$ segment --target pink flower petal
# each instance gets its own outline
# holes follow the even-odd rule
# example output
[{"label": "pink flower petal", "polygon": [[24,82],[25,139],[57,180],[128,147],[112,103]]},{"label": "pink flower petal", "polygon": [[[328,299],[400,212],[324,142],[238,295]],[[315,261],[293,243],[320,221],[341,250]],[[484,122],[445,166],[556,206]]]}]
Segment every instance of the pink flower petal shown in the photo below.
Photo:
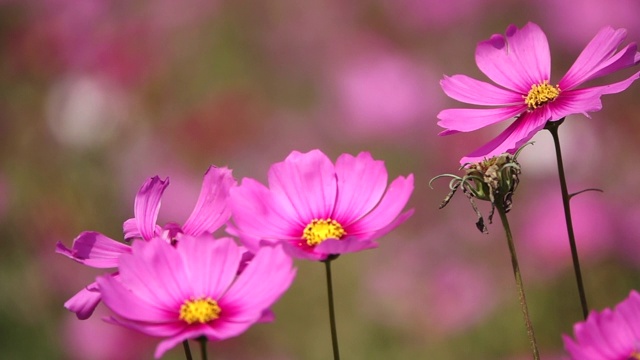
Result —
[{"label": "pink flower petal", "polygon": [[[175,322],[179,321],[179,306],[173,309],[163,308],[162,305],[151,301],[147,298],[138,296],[138,288],[135,293],[124,287],[122,282],[110,276],[100,276],[96,280],[102,295],[102,300],[106,306],[110,308],[113,312],[122,317],[131,320],[152,323],[171,322]],[[123,281],[126,281],[123,275]]]},{"label": "pink flower petal", "polygon": [[124,237],[125,241],[129,241],[136,238],[142,238],[142,236],[138,227],[138,223],[136,218],[130,218],[123,223],[123,229]]},{"label": "pink flower petal", "polygon": [[296,271],[293,267],[293,260],[286,254],[281,246],[272,247],[266,246],[259,250],[253,259],[232,285],[224,296],[219,301],[220,307],[230,312],[230,317],[225,316],[226,320],[233,322],[240,317],[256,317],[252,321],[257,321],[262,316],[262,312],[273,304],[286,290],[290,285],[295,277]]},{"label": "pink flower petal", "polygon": [[378,247],[378,244],[372,240],[362,240],[357,238],[353,238],[346,237],[348,238],[337,240],[339,239],[328,239],[317,245],[314,250],[315,252],[330,255],[350,253],[371,249]]},{"label": "pink flower petal", "polygon": [[488,83],[471,78],[465,75],[455,75],[450,77],[446,76],[440,82],[442,88],[448,96],[456,100],[469,104],[491,106],[499,106],[522,105],[524,101],[521,93],[500,88]]},{"label": "pink flower petal", "polygon": [[520,106],[513,106],[500,108],[480,109],[446,109],[441,111],[437,116],[439,120],[438,125],[447,129],[438,135],[448,135],[459,132],[469,132],[512,118],[524,112],[527,108],[523,101]]},{"label": "pink flower petal", "polygon": [[214,299],[219,299],[231,284],[236,276],[242,258],[243,250],[230,238],[221,238],[214,241],[210,236],[194,237],[186,236],[179,243],[177,248],[187,269],[187,273],[191,275],[189,281],[193,289],[192,296],[199,297],[204,297],[208,296]]},{"label": "pink flower petal", "polygon": [[236,184],[231,174],[231,170],[224,168],[218,168],[211,166],[205,174],[201,191],[195,207],[192,213],[182,227],[185,233],[196,236],[205,232],[212,233],[222,226],[230,218],[230,211],[227,206],[227,202],[230,188]]},{"label": "pink flower petal", "polygon": [[83,320],[88,319],[93,314],[101,299],[101,295],[97,285],[94,281],[64,303],[64,307],[70,311],[75,313],[78,319]]},{"label": "pink flower petal", "polygon": [[401,176],[395,179],[389,186],[384,196],[374,210],[365,216],[346,228],[347,236],[353,236],[360,234],[376,231],[384,228],[396,219],[406,204],[414,188],[414,181],[413,174],[409,174],[406,178]]},{"label": "pink flower petal", "polygon": [[135,197],[134,208],[134,212],[138,227],[140,233],[145,240],[149,240],[155,235],[156,227],[156,223],[160,206],[162,195],[169,183],[169,178],[166,178],[163,182],[157,175],[147,180],[142,186]]},{"label": "pink flower petal", "polygon": [[56,245],[56,252],[64,255],[78,262],[91,267],[100,268],[113,268],[118,266],[118,258],[123,254],[132,252],[130,247],[114,240],[100,233],[91,231],[84,231],[73,240],[72,250],[67,248],[59,241]]},{"label": "pink flower petal", "polygon": [[237,226],[235,227],[243,241],[247,240],[246,245],[251,251],[255,251],[260,240],[280,240],[284,238],[299,239],[306,224],[299,223],[293,208],[287,208],[280,203],[276,204],[269,189],[255,180],[248,178],[244,178],[239,187],[235,187],[230,190],[230,198],[229,205],[232,211],[234,221]]},{"label": "pink flower petal", "polygon": [[327,156],[318,150],[313,150],[307,153],[292,152],[284,161],[273,165],[270,169],[268,175],[269,186],[272,192],[278,199],[280,203],[289,202],[297,213],[297,218],[308,221],[315,219],[326,219],[331,215],[336,199],[336,178],[334,166]]},{"label": "pink flower petal", "polygon": [[190,281],[185,275],[184,265],[180,255],[176,249],[161,238],[155,238],[149,241],[137,241],[132,244],[133,254],[129,255],[123,255],[120,259],[120,273],[123,283],[133,290],[137,296],[149,303],[153,303],[160,307],[168,309],[178,307],[192,294]]},{"label": "pink flower petal", "polygon": [[549,48],[546,36],[536,24],[528,23],[521,30],[512,25],[507,28],[506,37],[498,34],[493,35],[490,39],[479,43],[476,50],[476,62],[481,71],[493,81],[506,88],[522,94],[527,94],[533,84],[537,84],[544,80],[550,80],[550,57]]},{"label": "pink flower petal", "polygon": [[543,128],[550,116],[548,107],[542,107],[535,111],[527,112],[514,121],[511,125],[495,138],[486,144],[461,159],[461,164],[477,162],[506,152],[513,152],[522,145],[531,139],[537,132]]},{"label": "pink flower petal", "polygon": [[387,185],[388,175],[383,162],[374,160],[369,153],[363,152],[356,157],[348,154],[341,155],[337,160],[335,165],[337,180],[337,184],[339,191],[334,211],[329,217],[336,220],[343,226],[347,226],[367,213],[379,202],[384,192]]},{"label": "pink flower petal", "polygon": [[605,27],[598,32],[595,37],[591,40],[559,83],[561,90],[569,90],[591,79],[611,73],[637,64],[635,59],[638,55],[637,51],[637,47],[634,43],[629,45],[615,55],[616,48],[623,42],[626,37],[626,29],[614,29],[610,27]]}]

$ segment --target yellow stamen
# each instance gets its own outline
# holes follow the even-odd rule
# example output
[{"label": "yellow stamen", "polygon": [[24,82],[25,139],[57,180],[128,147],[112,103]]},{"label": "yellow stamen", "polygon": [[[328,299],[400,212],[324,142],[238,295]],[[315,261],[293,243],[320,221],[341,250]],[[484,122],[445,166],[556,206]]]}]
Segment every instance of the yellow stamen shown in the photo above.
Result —
[{"label": "yellow stamen", "polygon": [[314,246],[319,244],[325,240],[331,238],[339,239],[346,234],[345,230],[337,221],[330,219],[314,219],[310,224],[305,227],[302,237],[306,241],[309,246]]},{"label": "yellow stamen", "polygon": [[180,320],[183,320],[189,324],[196,323],[194,322],[205,323],[219,318],[221,310],[216,301],[208,297],[192,300],[186,300],[180,308]]},{"label": "yellow stamen", "polygon": [[558,85],[554,86],[550,85],[548,80],[544,80],[541,84],[535,84],[531,86],[531,89],[528,93],[526,97],[524,95],[523,97],[529,109],[529,110],[533,110],[543,105],[556,99],[559,95],[561,90]]}]

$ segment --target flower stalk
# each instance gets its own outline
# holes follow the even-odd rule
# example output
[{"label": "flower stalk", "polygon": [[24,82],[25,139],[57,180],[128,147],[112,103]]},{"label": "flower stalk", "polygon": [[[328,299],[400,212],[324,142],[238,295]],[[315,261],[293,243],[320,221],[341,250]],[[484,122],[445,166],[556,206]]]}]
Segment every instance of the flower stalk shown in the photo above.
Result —
[{"label": "flower stalk", "polygon": [[581,307],[584,319],[586,319],[589,313],[584,286],[581,271],[572,220],[570,204],[571,196],[568,191],[564,169],[563,161],[558,133],[558,129],[565,119],[563,117],[560,121],[548,122],[545,127],[551,134],[553,138],[555,149],[562,196],[565,219],[571,252],[574,271],[580,299]]},{"label": "flower stalk", "polygon": [[185,354],[185,356],[187,360],[193,360],[188,340],[184,340],[182,343]]},{"label": "flower stalk", "polygon": [[534,331],[530,317],[523,284],[516,252],[510,227],[504,207],[500,203],[496,204],[496,209],[499,215],[504,228],[511,257],[511,259],[514,275],[518,292],[518,296],[523,316],[526,329],[534,360],[539,360],[540,358]]},{"label": "flower stalk", "polygon": [[327,259],[323,260],[325,264],[328,298],[329,316],[331,332],[333,355],[334,360],[338,360],[340,359],[338,342],[336,322],[335,319],[335,314],[333,296],[333,291],[331,269],[331,263],[337,256],[329,256]]}]

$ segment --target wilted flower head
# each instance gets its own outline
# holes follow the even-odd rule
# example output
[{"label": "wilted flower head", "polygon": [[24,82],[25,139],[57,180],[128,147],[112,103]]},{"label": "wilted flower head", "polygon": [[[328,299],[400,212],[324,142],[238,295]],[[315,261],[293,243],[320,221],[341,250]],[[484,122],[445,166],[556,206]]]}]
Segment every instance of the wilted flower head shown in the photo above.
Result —
[{"label": "wilted flower head", "polygon": [[292,259],[279,247],[262,247],[243,271],[238,275],[239,268],[243,261],[244,250],[229,238],[214,239],[209,235],[194,237],[185,234],[176,247],[159,238],[148,241],[137,241],[132,244],[132,253],[120,256],[120,276],[116,278],[107,275],[97,278],[104,304],[115,313],[108,321],[156,337],[166,338],[156,348],[155,357],[159,358],[168,350],[185,340],[205,337],[211,341],[218,341],[237,336],[262,319],[264,313],[288,288],[294,279],[296,272],[292,265]]},{"label": "wilted flower head", "polygon": [[640,55],[634,42],[616,52],[626,37],[626,30],[606,27],[599,31],[582,52],[567,73],[556,83],[551,82],[551,65],[549,47],[546,36],[536,24],[529,23],[520,29],[511,24],[506,31],[506,36],[495,34],[489,39],[478,44],[476,51],[476,62],[481,71],[501,87],[462,75],[446,76],[440,83],[446,94],[456,100],[471,104],[491,107],[482,109],[447,109],[440,112],[438,125],[447,128],[439,135],[448,135],[460,132],[470,132],[515,117],[515,121],[493,140],[463,158],[460,163],[474,162],[506,152],[512,153],[530,139],[550,121],[557,121],[571,114],[586,114],[602,109],[601,96],[621,92],[627,88],[640,77],[640,71],[622,81],[608,85],[585,88],[577,88],[588,81],[640,63]]},{"label": "wilted flower head", "polygon": [[444,174],[436,176],[430,181],[430,185],[436,179],[443,177],[449,177],[453,179],[450,182],[450,192],[444,199],[439,208],[445,207],[459,188],[462,187],[463,192],[467,195],[478,218],[476,225],[480,231],[485,232],[487,231],[483,218],[476,206],[474,199],[489,201],[492,207],[489,217],[490,224],[496,207],[503,209],[505,213],[509,212],[512,206],[512,197],[519,183],[519,176],[521,172],[520,164],[516,161],[520,151],[528,144],[524,144],[515,154],[506,153],[486,159],[476,163],[472,163],[464,164],[460,169],[465,171],[465,175],[461,177],[451,174]]},{"label": "wilted flower head", "polygon": [[250,251],[256,251],[262,242],[273,243],[283,243],[294,256],[314,260],[326,260],[330,255],[354,252],[377,247],[375,240],[401,224],[412,214],[412,210],[401,213],[413,190],[413,175],[397,178],[387,187],[388,175],[383,162],[374,160],[369,153],[363,152],[355,156],[344,154],[339,157],[334,165],[327,156],[317,149],[307,153],[293,152],[283,161],[272,165],[268,174],[269,188],[252,179],[244,178],[239,186],[231,189],[230,201],[235,227],[229,230],[236,232]]},{"label": "wilted flower head", "polygon": [[628,298],[619,303],[613,310],[607,308],[600,312],[592,311],[586,320],[574,325],[575,340],[563,334],[564,347],[570,355],[572,360],[631,360],[640,359],[640,294],[632,289]]}]

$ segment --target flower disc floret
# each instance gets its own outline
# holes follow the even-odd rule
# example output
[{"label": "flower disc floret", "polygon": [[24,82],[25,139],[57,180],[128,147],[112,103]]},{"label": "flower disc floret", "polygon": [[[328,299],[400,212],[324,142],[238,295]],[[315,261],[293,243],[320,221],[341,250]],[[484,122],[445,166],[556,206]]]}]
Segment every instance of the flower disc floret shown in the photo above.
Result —
[{"label": "flower disc floret", "polygon": [[560,89],[558,85],[553,86],[549,84],[549,80],[545,80],[539,84],[532,84],[531,89],[526,96],[527,97],[523,96],[529,110],[533,110],[548,103],[554,100],[558,97],[560,93]]},{"label": "flower disc floret", "polygon": [[314,246],[330,238],[339,239],[346,234],[345,230],[337,221],[330,219],[313,219],[310,224],[305,227],[303,234],[303,238],[309,246]]},{"label": "flower disc floret", "polygon": [[199,323],[207,323],[213,320],[218,319],[221,312],[221,309],[216,301],[208,297],[192,300],[187,300],[181,305],[179,318],[188,324]]}]

